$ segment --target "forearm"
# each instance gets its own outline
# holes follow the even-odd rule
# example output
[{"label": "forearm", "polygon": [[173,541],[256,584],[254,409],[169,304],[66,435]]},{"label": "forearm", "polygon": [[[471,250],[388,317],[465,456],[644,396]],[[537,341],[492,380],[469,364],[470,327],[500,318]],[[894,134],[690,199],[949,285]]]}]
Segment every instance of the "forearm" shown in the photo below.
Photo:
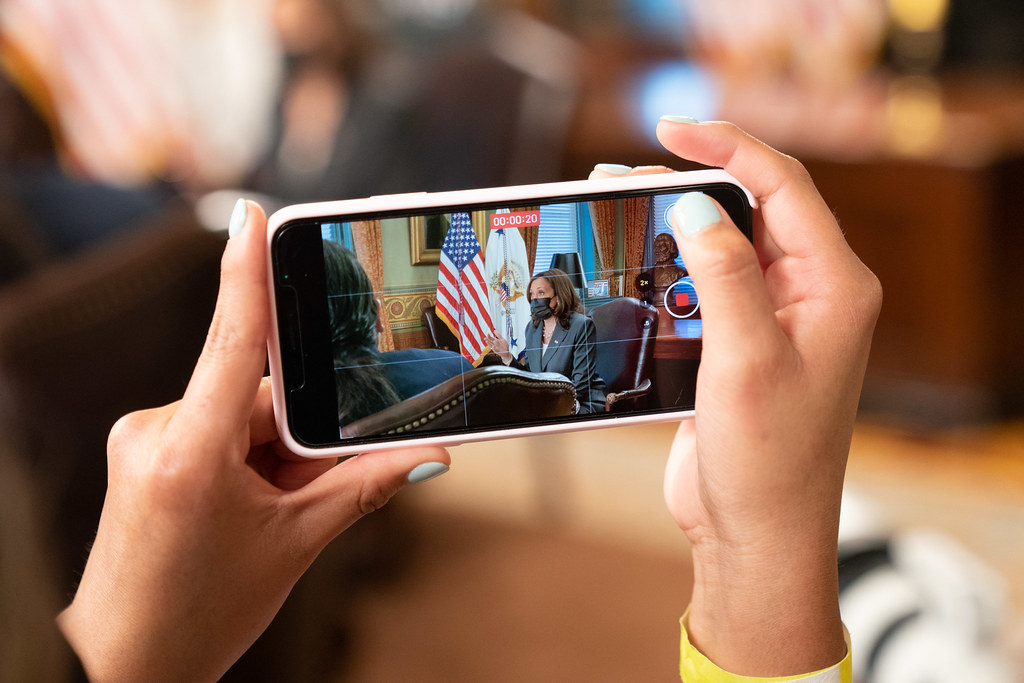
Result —
[{"label": "forearm", "polygon": [[[153,662],[154,646],[147,638],[131,633],[129,625],[118,619],[97,619],[89,610],[97,610],[90,601],[77,599],[57,617],[57,624],[78,658],[90,681],[101,683],[105,681],[152,681],[171,680],[159,662]],[[118,611],[114,605],[104,604],[98,608],[108,613]],[[162,648],[156,647],[156,653],[163,652]]]},{"label": "forearm", "polygon": [[[291,586],[271,587],[261,571],[249,572],[245,581],[237,581],[240,562],[229,544],[220,537],[197,544],[199,525],[192,517],[188,520],[190,532],[186,538],[146,543],[160,537],[166,527],[166,515],[151,506],[137,514],[146,523],[116,521],[106,508],[73,602],[57,617],[57,624],[78,657],[90,681],[105,681],[158,683],[162,681],[217,681],[249,646],[275,614]],[[264,560],[258,568],[273,566]]]},{"label": "forearm", "polygon": [[[203,618],[175,619],[170,614],[147,615],[139,607],[140,600],[119,596],[112,591],[80,589],[73,602],[57,617],[57,623],[91,681],[145,682],[150,683],[179,680],[216,681],[244,650],[224,652],[221,642],[202,642],[200,634],[208,631],[195,624]],[[178,628],[168,627],[174,621],[178,622]]]},{"label": "forearm", "polygon": [[735,552],[720,547],[695,547],[693,552],[695,581],[688,626],[690,642],[720,668],[733,673],[751,676],[789,676],[820,670],[836,664],[846,655],[846,645],[839,613],[836,548],[832,534],[824,534],[821,540],[775,539],[743,552]]}]

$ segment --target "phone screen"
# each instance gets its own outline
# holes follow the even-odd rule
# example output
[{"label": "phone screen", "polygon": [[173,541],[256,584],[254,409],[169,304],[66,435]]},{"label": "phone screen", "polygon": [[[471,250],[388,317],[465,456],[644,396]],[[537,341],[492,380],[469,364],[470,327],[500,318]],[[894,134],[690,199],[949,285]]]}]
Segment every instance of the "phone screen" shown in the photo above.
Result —
[{"label": "phone screen", "polygon": [[692,410],[702,339],[700,300],[673,240],[668,214],[681,193],[699,189],[715,198],[747,236],[751,236],[751,209],[742,190],[726,182],[707,185],[552,198],[530,203],[461,205],[410,212],[325,216],[288,221],[275,233],[271,243],[275,299],[288,425],[293,437],[305,447],[324,448],[538,426]]}]

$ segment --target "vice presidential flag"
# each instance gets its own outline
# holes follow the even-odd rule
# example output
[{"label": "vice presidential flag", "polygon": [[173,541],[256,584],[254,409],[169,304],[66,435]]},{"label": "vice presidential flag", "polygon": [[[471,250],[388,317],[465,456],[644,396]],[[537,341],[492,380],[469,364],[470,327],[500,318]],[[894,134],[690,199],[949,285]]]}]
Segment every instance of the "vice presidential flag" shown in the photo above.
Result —
[{"label": "vice presidential flag", "polygon": [[484,337],[492,333],[493,326],[488,307],[488,295],[480,246],[474,233],[469,213],[452,213],[450,226],[441,249],[437,293],[437,313],[459,340],[462,355],[475,366],[479,364],[489,349]]},{"label": "vice presidential flag", "polygon": [[[531,317],[526,291],[530,279],[526,244],[518,228],[492,229],[487,245],[485,262],[491,317],[499,334],[508,341],[510,351],[516,359],[525,355],[525,328]],[[496,213],[508,213],[507,209]]]}]

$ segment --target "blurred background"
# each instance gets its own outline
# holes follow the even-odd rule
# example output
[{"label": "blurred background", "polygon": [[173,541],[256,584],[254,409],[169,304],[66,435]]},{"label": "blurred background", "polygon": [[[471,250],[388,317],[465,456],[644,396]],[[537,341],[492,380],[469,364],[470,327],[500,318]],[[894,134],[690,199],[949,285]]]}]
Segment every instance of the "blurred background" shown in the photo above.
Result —
[{"label": "blurred background", "polygon": [[[298,201],[584,178],[596,162],[688,166],[666,154],[651,135],[660,114],[732,121],[806,164],[855,250],[883,281],[885,294],[851,459],[843,535],[843,613],[858,645],[858,675],[862,681],[1024,681],[1024,287],[1021,195],[1024,190],[1024,5],[1014,0],[449,0],[0,0],[0,429],[7,505],[32,490],[36,514],[4,531],[0,554],[25,557],[27,581],[56,585],[61,601],[71,594],[103,502],[105,434],[119,415],[179,398],[206,333],[229,209],[239,194],[260,198],[269,209]],[[673,429],[664,426],[456,447],[452,472],[365,520],[331,546],[298,587],[275,624],[225,680],[444,681],[677,680],[677,622],[691,590],[687,547],[661,505],[661,471]],[[6,588],[3,633],[30,632],[16,595]]]}]

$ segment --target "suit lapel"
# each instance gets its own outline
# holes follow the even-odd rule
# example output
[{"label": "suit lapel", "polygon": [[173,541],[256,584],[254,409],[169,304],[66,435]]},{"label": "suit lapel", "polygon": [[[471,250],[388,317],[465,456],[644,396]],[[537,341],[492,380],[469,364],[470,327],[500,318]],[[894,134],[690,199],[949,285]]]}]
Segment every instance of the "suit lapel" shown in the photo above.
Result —
[{"label": "suit lapel", "polygon": [[546,371],[549,363],[557,354],[568,334],[569,330],[565,329],[559,324],[556,323],[550,342],[547,349],[543,354],[542,363],[542,370]]}]

